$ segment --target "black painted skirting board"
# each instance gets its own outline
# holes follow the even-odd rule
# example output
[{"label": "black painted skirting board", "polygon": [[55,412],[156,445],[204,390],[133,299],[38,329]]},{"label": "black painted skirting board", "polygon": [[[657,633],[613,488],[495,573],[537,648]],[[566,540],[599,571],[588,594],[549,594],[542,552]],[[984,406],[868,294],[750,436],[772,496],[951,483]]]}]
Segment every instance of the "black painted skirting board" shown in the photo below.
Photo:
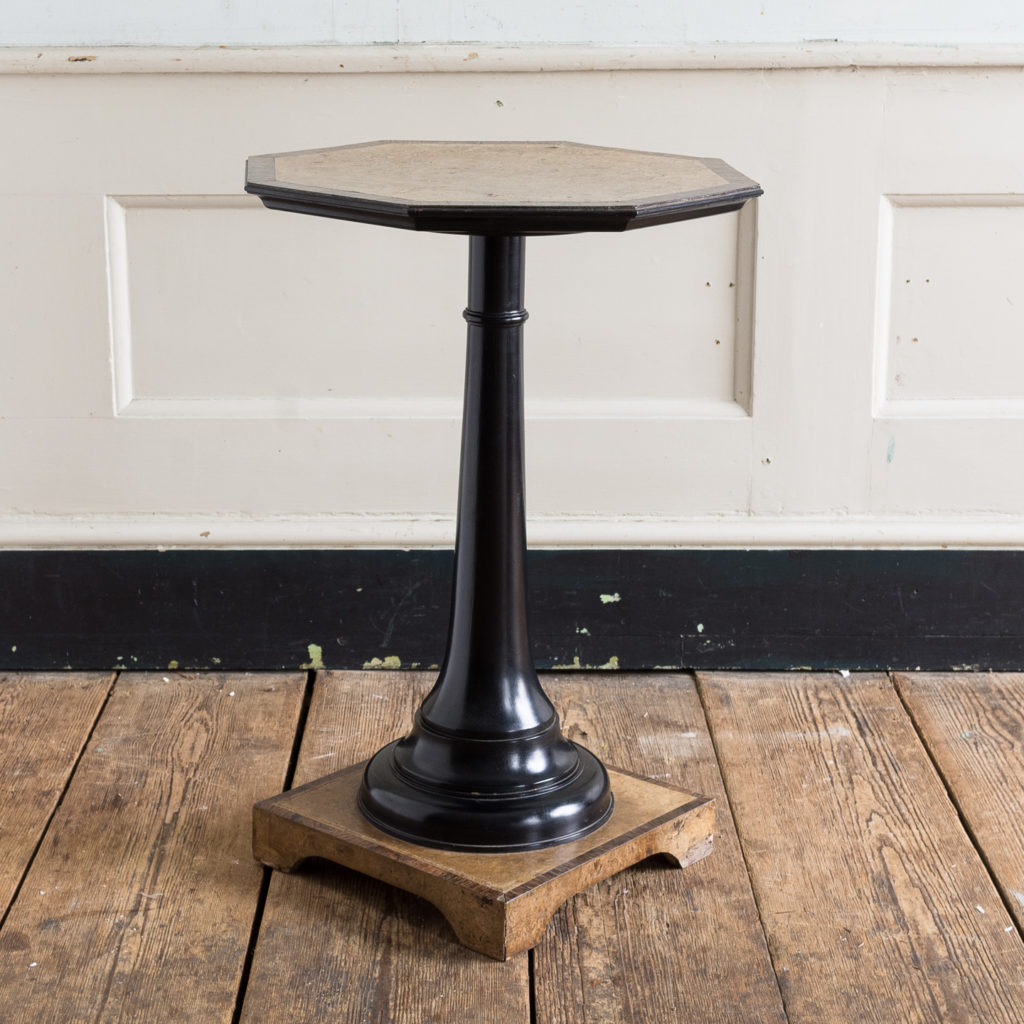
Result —
[{"label": "black painted skirting board", "polygon": [[[528,560],[535,659],[541,668],[864,669],[1024,669],[1024,551],[762,550],[589,550],[532,550]],[[169,551],[53,550],[0,552],[0,669],[15,670],[385,668],[431,668],[443,657],[452,554],[434,550],[181,550]]]}]

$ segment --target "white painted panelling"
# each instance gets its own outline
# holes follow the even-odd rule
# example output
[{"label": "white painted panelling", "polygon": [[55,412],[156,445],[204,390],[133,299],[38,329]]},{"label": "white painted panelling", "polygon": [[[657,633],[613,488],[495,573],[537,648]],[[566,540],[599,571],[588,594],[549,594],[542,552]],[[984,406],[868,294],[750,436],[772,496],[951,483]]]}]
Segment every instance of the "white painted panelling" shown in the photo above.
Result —
[{"label": "white painted panelling", "polygon": [[375,73],[614,71],[751,70],[845,68],[973,68],[1020,67],[1024,56],[1020,43],[968,44],[901,44],[820,40],[799,43],[553,44],[532,45],[491,43],[278,45],[272,46],[41,46],[0,48],[0,73],[66,74],[83,75],[108,74],[280,73],[345,75]]},{"label": "white painted panelling", "polygon": [[[283,214],[268,216],[259,200],[243,196],[129,197],[107,200],[114,387],[120,415],[346,417],[460,415],[464,334],[460,313],[465,302],[466,242],[460,237],[388,231],[373,226]],[[740,215],[734,214],[619,236],[575,236],[534,239],[528,243],[529,274],[531,411],[536,415],[642,416],[738,415],[750,392],[750,300],[754,205],[745,214],[743,268],[739,264]],[[410,288],[417,301],[401,301]]]},{"label": "white painted panelling", "polygon": [[[969,295],[958,281],[950,284],[966,306],[953,313],[949,294],[936,291],[914,311],[937,325],[948,312],[951,321],[938,328],[937,345],[916,368],[924,381],[943,382],[941,394],[897,399],[886,358],[876,359],[876,417],[872,427],[869,489],[874,503],[897,513],[928,515],[952,507],[964,516],[1022,515],[1024,498],[1016,481],[1015,454],[1024,449],[1024,384],[1018,345],[995,335],[1007,325],[1006,301],[1023,302],[1020,261],[1006,233],[1020,229],[1020,196],[1024,191],[1022,137],[1007,127],[1019,122],[1023,96],[1019,85],[994,74],[936,75],[918,71],[893,72],[887,83],[882,144],[880,148],[879,251],[886,251],[886,233],[891,234],[888,281],[878,289],[878,326],[898,316],[899,286],[913,288],[894,274],[907,260],[921,259],[919,276],[932,277],[924,265],[941,264],[975,282]],[[922,231],[943,222],[958,234],[938,240],[931,254],[912,235],[898,237],[897,224],[905,227]],[[978,364],[957,382],[945,362],[970,362],[976,355]],[[876,333],[876,354],[888,352],[891,327]],[[986,211],[997,211],[998,229]],[[1009,257],[1018,267],[1004,265]]]},{"label": "white painted panelling", "polygon": [[[465,302],[465,242],[458,237],[379,230],[371,226],[268,212],[256,197],[229,196],[119,197],[110,198],[112,305],[123,312],[114,324],[115,381],[120,414],[161,416],[190,409],[205,417],[235,415],[352,415],[346,403],[357,402],[356,414],[399,412],[404,399],[422,402],[447,397],[458,416],[463,353],[459,314]],[[400,301],[408,282],[415,284],[416,304]]]},{"label": "white painted panelling", "polygon": [[883,223],[888,226],[890,277],[888,283],[888,331],[884,340],[886,365],[883,413],[914,412],[914,405],[925,404],[934,411],[936,401],[946,400],[948,413],[956,414],[955,405],[966,400],[974,415],[998,414],[1021,403],[1024,378],[1024,196],[948,196],[888,197],[892,210],[883,211]]},{"label": "white painted panelling", "polygon": [[266,0],[234,0],[220,3],[192,0],[171,5],[151,0],[103,0],[86,4],[72,0],[52,0],[44,5],[25,0],[7,0],[1,45],[257,45],[322,42],[467,41],[559,42],[780,41],[833,39],[955,43],[1024,40],[1024,16],[1013,0],[981,0],[969,5],[950,0],[896,4],[873,0],[857,4],[800,0],[744,0],[714,5],[694,0],[639,0],[625,5],[605,2],[550,3],[546,0],[468,0],[459,4],[398,0],[391,4],[364,0],[293,0],[287,5]]},{"label": "white painted panelling", "polygon": [[[636,547],[661,549],[677,546],[750,549],[756,547],[797,548],[873,547],[928,548],[1008,548],[1024,546],[1024,524],[1019,517],[924,516],[860,517],[690,517],[685,519],[649,516],[629,517],[627,535],[624,521],[601,516],[531,516],[527,522],[530,547]],[[356,515],[252,517],[202,514],[143,518],[128,515],[39,517],[35,516],[7,516],[2,520],[6,545],[22,547],[65,547],[320,548],[341,546],[363,548],[451,547],[455,539],[455,523],[451,516]]]},{"label": "white painted panelling", "polygon": [[[0,338],[3,346],[0,362],[0,432],[6,419],[38,415],[74,418],[110,415],[111,394],[102,196],[77,194],[72,188],[41,194],[28,194],[23,185],[8,181],[0,191]],[[15,501],[21,480],[9,479],[0,483],[0,495]],[[39,450],[28,459],[47,456]],[[0,99],[0,122],[5,118]]]},{"label": "white painted panelling", "polygon": [[[695,402],[706,416],[714,403],[745,403],[750,390],[749,307],[741,318],[740,305],[754,285],[750,268],[754,236],[750,228],[742,237],[746,250],[740,251],[742,215],[750,225],[756,220],[756,203],[743,214],[732,214],[617,235],[596,234],[533,239],[527,242],[530,392],[538,398],[636,400],[678,404],[678,414],[687,415],[687,403]],[[740,410],[725,408],[724,416]]]},{"label": "white painted panelling", "polygon": [[[1017,306],[1024,169],[1024,137],[1013,129],[1024,106],[1024,78],[1001,50],[981,69],[747,69],[448,74],[11,74],[0,76],[0,127],[9,157],[0,163],[0,301],[5,312],[0,390],[0,543],[411,544],[445,542],[455,501],[465,278],[465,241],[265,211],[240,191],[246,155],[378,138],[553,138],[722,157],[763,184],[766,196],[746,213],[611,236],[534,239],[527,244],[528,503],[535,541],[564,544],[1022,544],[1024,485],[1012,456],[1024,446]],[[920,338],[908,356],[894,344],[895,331]],[[518,51],[519,68],[543,62],[543,54]]]}]

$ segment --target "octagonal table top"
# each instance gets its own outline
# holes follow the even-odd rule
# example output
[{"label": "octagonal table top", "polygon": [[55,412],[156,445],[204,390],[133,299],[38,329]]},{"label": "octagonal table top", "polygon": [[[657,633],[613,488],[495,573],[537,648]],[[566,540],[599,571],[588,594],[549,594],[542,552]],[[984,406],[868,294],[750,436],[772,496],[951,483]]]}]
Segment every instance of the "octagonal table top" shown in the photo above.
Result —
[{"label": "octagonal table top", "polygon": [[560,142],[375,141],[360,144],[249,157],[245,190],[259,196],[268,207],[411,229],[472,234],[551,234],[590,231],[618,231],[734,210],[763,192],[759,186],[721,160]]}]

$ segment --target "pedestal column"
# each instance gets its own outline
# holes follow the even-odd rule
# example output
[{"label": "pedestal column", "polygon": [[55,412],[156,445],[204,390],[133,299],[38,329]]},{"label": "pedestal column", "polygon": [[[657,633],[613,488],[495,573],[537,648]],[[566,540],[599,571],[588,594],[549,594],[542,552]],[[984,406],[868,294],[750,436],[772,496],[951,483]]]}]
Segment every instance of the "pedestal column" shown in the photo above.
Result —
[{"label": "pedestal column", "polygon": [[468,335],[453,598],[447,649],[438,681],[417,712],[412,733],[380,750],[367,766],[359,796],[359,808],[375,825],[401,838],[432,847],[500,852],[550,846],[582,836],[601,826],[611,812],[612,800],[606,770],[592,753],[562,736],[558,718],[537,677],[530,649],[526,608],[522,340],[527,311],[523,308],[524,240],[521,236],[470,236]]}]

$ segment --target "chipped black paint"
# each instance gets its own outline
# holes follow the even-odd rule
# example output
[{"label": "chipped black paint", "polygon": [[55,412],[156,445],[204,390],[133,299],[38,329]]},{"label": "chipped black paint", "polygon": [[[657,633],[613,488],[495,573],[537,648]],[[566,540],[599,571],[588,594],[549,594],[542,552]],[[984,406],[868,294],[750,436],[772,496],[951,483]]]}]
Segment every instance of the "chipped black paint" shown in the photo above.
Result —
[{"label": "chipped black paint", "polygon": [[[1024,665],[1024,551],[624,550],[536,550],[528,554],[533,651],[538,667],[758,669],[1021,669]],[[254,670],[296,669],[310,663],[310,646],[320,647],[326,668],[431,667],[442,658],[450,599],[450,551],[332,550],[0,551],[0,669],[13,670],[197,669]]]}]

